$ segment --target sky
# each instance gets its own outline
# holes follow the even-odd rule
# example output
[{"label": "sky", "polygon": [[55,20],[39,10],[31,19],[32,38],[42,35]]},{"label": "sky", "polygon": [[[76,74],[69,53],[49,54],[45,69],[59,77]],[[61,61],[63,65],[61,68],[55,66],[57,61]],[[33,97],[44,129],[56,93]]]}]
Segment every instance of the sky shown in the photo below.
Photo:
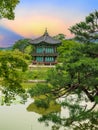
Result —
[{"label": "sky", "polygon": [[79,22],[84,21],[85,17],[89,15],[89,13],[93,12],[96,10],[98,10],[98,0],[20,0],[20,2],[17,6],[15,10],[15,18],[14,20],[2,19],[0,21],[0,47],[5,47],[13,45],[15,42],[16,41],[23,38],[31,38],[33,39],[42,35],[47,27],[48,33],[52,36],[54,36],[60,33],[62,33],[67,36],[66,37],[66,38],[70,38],[73,37],[73,36],[68,29],[72,26]]}]

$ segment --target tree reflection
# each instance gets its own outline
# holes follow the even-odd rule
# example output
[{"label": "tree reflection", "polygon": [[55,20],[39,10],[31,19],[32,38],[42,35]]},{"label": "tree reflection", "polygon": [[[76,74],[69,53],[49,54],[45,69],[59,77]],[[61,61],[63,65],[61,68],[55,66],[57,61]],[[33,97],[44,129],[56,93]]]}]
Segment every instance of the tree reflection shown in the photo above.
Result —
[{"label": "tree reflection", "polygon": [[[35,101],[28,106],[27,109],[29,112],[35,112],[42,115],[45,116],[51,113],[60,113],[61,112],[61,106],[59,104],[57,104],[57,102],[54,101],[49,102],[48,104],[47,103],[44,104],[41,102],[41,105],[40,104],[36,104],[36,101]],[[44,101],[43,101],[44,102]],[[42,104],[43,104],[43,105]],[[46,105],[47,104],[47,105]],[[45,106],[45,107],[44,107]],[[47,107],[46,107],[47,106]]]},{"label": "tree reflection", "polygon": [[[48,125],[52,123],[52,125],[51,129],[54,130],[70,130],[68,129],[73,130],[97,130],[98,128],[98,111],[90,111],[92,107],[94,105],[92,104],[91,108],[87,106],[89,102],[82,102],[81,104],[81,98],[79,101],[79,98],[75,96],[77,95],[72,95],[67,97],[65,98],[67,99],[61,100],[61,99],[56,102],[58,103],[50,103],[49,107],[47,108],[42,107],[40,106],[36,106],[36,103],[34,102],[28,106],[27,110],[31,112],[35,112],[41,115],[39,119],[37,120],[41,123],[45,123],[46,126],[50,126]],[[82,98],[86,98],[83,94],[82,97]],[[61,111],[61,107],[62,105],[62,109]],[[63,109],[63,113],[62,111]]]}]

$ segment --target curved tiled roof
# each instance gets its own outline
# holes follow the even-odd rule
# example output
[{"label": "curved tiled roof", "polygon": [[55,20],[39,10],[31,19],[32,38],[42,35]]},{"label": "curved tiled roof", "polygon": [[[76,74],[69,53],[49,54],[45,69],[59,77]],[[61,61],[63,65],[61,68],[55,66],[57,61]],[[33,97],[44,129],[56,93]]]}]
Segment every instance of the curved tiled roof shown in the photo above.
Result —
[{"label": "curved tiled roof", "polygon": [[60,44],[61,42],[62,41],[52,38],[54,37],[49,36],[48,32],[47,31],[46,29],[44,35],[40,37],[33,40],[30,40],[30,43],[33,44],[38,44],[42,42],[44,42],[50,44]]}]

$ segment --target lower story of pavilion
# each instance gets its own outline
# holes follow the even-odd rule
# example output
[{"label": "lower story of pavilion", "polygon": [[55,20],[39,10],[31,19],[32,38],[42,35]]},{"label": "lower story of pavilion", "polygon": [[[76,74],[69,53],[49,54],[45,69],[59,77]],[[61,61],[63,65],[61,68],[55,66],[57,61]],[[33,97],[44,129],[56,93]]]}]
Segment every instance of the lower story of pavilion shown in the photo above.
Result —
[{"label": "lower story of pavilion", "polygon": [[57,64],[57,60],[56,62],[57,57],[55,56],[34,56],[33,63],[34,64],[38,64],[51,65]]}]

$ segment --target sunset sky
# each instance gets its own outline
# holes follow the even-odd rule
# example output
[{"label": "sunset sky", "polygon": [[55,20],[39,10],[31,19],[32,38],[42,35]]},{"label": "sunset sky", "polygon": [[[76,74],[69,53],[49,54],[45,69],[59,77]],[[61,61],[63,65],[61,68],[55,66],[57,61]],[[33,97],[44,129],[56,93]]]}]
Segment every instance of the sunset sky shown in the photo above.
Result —
[{"label": "sunset sky", "polygon": [[58,34],[61,33],[65,34],[68,38],[72,37],[72,36],[68,29],[70,26],[74,25],[79,22],[84,20],[87,15],[92,12],[98,9],[98,0],[20,0],[20,2],[17,6],[15,10],[15,19],[13,20],[2,19],[0,22],[0,47],[10,46],[16,41],[19,39],[24,38],[34,38],[39,36],[43,34],[45,30],[45,28],[47,28],[50,35],[53,36]]}]

